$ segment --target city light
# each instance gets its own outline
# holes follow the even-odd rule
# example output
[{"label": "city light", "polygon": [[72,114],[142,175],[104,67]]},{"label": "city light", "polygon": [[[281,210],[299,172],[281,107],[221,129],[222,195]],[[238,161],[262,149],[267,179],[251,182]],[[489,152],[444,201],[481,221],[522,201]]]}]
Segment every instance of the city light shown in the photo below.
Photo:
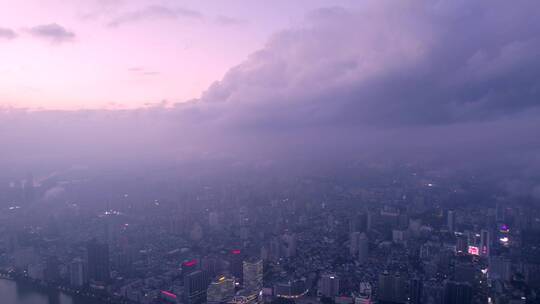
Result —
[{"label": "city light", "polygon": [[478,247],[474,246],[469,246],[468,248],[468,252],[469,254],[478,256],[480,254],[479,249]]}]

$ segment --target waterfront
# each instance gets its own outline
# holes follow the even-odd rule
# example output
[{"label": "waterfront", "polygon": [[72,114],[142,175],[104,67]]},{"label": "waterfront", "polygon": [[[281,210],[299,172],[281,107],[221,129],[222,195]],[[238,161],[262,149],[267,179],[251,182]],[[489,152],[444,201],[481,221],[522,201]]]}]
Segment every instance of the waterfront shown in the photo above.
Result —
[{"label": "waterfront", "polygon": [[95,300],[77,297],[61,292],[52,290],[47,292],[37,289],[29,284],[21,283],[6,279],[0,279],[0,298],[2,304],[98,304],[99,300]]}]

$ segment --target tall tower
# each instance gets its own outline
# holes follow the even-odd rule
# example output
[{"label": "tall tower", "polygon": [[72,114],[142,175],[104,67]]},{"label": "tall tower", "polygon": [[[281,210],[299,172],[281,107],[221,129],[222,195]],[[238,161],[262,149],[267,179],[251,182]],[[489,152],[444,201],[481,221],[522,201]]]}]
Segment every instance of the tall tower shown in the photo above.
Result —
[{"label": "tall tower", "polygon": [[339,277],[338,277],[334,274],[323,274],[320,279],[319,281],[318,288],[319,292],[322,296],[331,298],[339,294],[340,286],[340,282]]},{"label": "tall tower", "polygon": [[206,300],[207,294],[207,290],[209,283],[208,275],[205,271],[197,270],[188,274],[184,278],[184,286],[185,304],[203,304]]},{"label": "tall tower", "polygon": [[365,233],[361,233],[358,238],[358,259],[359,263],[363,264],[366,263],[369,257],[369,241],[367,236]]},{"label": "tall tower", "polygon": [[447,227],[449,231],[453,233],[455,230],[455,211],[451,210],[448,210],[447,217]]},{"label": "tall tower", "polygon": [[490,235],[489,230],[483,229],[482,231],[481,229],[480,240],[480,255],[485,256],[487,256],[486,257],[490,255]]},{"label": "tall tower", "polygon": [[386,271],[379,275],[378,282],[379,287],[378,290],[378,298],[381,303],[405,303],[406,301],[405,278],[398,274],[391,274]]},{"label": "tall tower", "polygon": [[70,284],[71,285],[75,287],[82,287],[86,282],[86,278],[85,274],[84,263],[82,259],[78,258],[76,258],[69,264]]},{"label": "tall tower", "polygon": [[96,282],[107,283],[110,279],[109,251],[108,245],[103,243],[99,243],[94,239],[87,244],[87,254],[88,276],[89,279]]},{"label": "tall tower", "polygon": [[263,261],[259,259],[255,260],[249,261],[243,261],[243,270],[244,284],[243,282],[244,289],[253,293],[257,293],[262,290],[263,284]]},{"label": "tall tower", "polygon": [[459,283],[451,281],[447,281],[444,285],[444,304],[468,304],[472,303],[472,286],[468,283]]},{"label": "tall tower", "polygon": [[230,272],[241,285],[243,282],[243,259],[244,261],[243,253],[238,249],[234,249],[236,250],[231,250],[229,260],[230,265],[229,268]]},{"label": "tall tower", "polygon": [[350,245],[349,244],[350,254],[352,256],[356,256],[358,252],[359,242],[360,232],[355,231],[350,233],[350,237],[349,241]]}]

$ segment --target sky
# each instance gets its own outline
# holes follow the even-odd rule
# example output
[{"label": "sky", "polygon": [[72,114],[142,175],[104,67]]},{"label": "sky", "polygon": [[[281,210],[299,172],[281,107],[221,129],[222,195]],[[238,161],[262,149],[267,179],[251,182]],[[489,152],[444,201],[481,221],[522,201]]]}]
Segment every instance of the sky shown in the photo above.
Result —
[{"label": "sky", "polygon": [[13,171],[45,164],[52,166],[104,166],[120,162],[137,165],[147,161],[170,163],[188,160],[227,160],[268,165],[285,162],[306,162],[314,166],[337,163],[376,162],[419,163],[436,170],[490,170],[490,176],[501,176],[501,183],[540,194],[540,45],[540,6],[536,0],[515,2],[503,1],[412,1],[274,1],[270,4],[256,1],[130,2],[49,1],[48,6],[25,1],[0,11],[0,65],[0,99],[5,105],[0,112],[0,164]]},{"label": "sky", "polygon": [[[264,47],[265,43],[274,33],[301,23],[306,13],[325,5],[328,1],[273,1],[271,6],[262,1],[100,0],[24,0],[18,1],[0,0],[0,106],[39,109],[99,109],[136,108],[164,102],[173,103],[182,102],[196,98],[213,82],[222,78],[226,71],[244,60],[253,52]],[[331,4],[345,6],[358,5],[353,1],[336,1]]]}]

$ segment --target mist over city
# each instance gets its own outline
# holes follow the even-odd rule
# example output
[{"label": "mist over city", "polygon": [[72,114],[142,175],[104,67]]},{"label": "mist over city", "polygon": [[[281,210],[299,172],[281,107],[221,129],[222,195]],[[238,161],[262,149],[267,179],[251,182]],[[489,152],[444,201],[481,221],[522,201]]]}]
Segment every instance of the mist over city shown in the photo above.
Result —
[{"label": "mist over city", "polygon": [[540,4],[536,1],[445,1],[299,0],[295,1],[89,0],[0,0],[0,303],[13,304],[181,303],[186,304],[363,304],[380,303],[441,304],[540,304]]}]

